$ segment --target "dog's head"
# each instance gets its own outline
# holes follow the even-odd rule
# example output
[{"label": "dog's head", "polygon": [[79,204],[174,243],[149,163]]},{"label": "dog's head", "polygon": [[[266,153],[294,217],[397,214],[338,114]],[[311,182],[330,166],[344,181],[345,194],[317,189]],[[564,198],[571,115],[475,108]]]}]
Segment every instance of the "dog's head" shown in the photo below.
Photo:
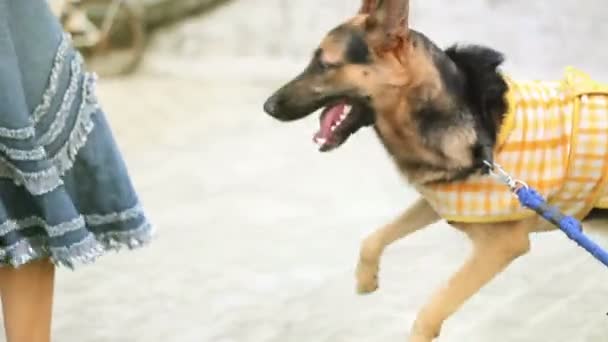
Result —
[{"label": "dog's head", "polygon": [[270,115],[282,121],[290,121],[300,119],[322,108],[319,132],[315,134],[314,139],[322,151],[329,151],[341,145],[354,133],[362,127],[374,124],[377,116],[384,108],[396,108],[399,96],[387,96],[408,81],[407,75],[403,75],[399,66],[407,60],[409,33],[407,26],[408,1],[382,0],[366,0],[363,4],[358,14],[330,31],[323,39],[315,51],[309,64],[302,73],[276,91],[264,104],[264,110]]},{"label": "dog's head", "polygon": [[498,128],[506,111],[505,93],[508,87],[497,68],[503,61],[502,54],[490,48],[475,45],[455,46],[442,50],[424,35],[408,27],[408,0],[364,0],[359,13],[328,33],[315,51],[309,64],[302,73],[276,91],[264,104],[265,112],[283,122],[301,119],[322,108],[320,119],[320,131],[313,136],[321,151],[329,151],[341,145],[354,133],[363,127],[373,125],[384,145],[411,181],[421,183],[449,181],[467,177],[478,171],[487,172],[485,162],[492,162]]}]

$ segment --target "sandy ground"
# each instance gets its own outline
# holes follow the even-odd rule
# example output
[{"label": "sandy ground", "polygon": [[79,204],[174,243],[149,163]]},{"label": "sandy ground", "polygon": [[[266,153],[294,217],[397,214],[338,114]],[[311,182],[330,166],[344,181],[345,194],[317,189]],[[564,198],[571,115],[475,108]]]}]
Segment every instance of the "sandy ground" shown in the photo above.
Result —
[{"label": "sandy ground", "polygon": [[[367,342],[404,341],[416,313],[430,293],[458,267],[468,252],[468,242],[443,222],[389,248],[382,263],[380,291],[366,298],[355,295],[353,272],[361,238],[390,219],[415,199],[415,193],[401,180],[370,130],[352,137],[347,145],[331,154],[319,154],[311,142],[317,119],[283,125],[262,114],[262,101],[278,85],[302,68],[321,34],[355,11],[357,1],[239,0],[204,17],[193,18],[154,35],[144,67],[133,77],[101,81],[99,93],[144,203],[159,232],[155,242],[138,252],[111,255],[75,272],[61,270],[58,276],[54,328],[55,342],[144,342],[152,341],[203,342]],[[440,342],[608,342],[608,272],[559,233],[534,236],[532,253],[521,259],[473,298],[458,314],[446,322]],[[533,78],[560,77],[563,66],[575,65],[608,82],[608,7],[603,0],[587,0],[584,7],[573,1],[469,1],[413,0],[412,25],[443,45],[459,40],[491,44],[509,55],[508,70],[517,76]]]}]

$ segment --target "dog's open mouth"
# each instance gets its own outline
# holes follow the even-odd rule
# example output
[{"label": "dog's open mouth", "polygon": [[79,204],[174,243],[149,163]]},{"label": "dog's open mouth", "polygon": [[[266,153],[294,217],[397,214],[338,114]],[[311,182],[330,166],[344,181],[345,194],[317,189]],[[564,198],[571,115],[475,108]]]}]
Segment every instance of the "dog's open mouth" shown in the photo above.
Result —
[{"label": "dog's open mouth", "polygon": [[346,101],[340,101],[325,107],[320,116],[320,129],[314,136],[313,141],[318,145],[321,152],[330,151],[340,146],[347,140],[350,135],[354,133],[365,124],[363,112],[360,107]]}]

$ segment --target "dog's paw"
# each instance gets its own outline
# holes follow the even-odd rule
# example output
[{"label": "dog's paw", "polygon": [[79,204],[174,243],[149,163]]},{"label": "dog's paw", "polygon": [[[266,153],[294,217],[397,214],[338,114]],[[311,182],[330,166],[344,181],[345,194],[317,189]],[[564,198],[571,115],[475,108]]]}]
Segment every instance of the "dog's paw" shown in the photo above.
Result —
[{"label": "dog's paw", "polygon": [[378,289],[378,267],[374,265],[371,265],[363,263],[359,263],[356,270],[357,292],[359,294],[368,294],[373,292]]}]

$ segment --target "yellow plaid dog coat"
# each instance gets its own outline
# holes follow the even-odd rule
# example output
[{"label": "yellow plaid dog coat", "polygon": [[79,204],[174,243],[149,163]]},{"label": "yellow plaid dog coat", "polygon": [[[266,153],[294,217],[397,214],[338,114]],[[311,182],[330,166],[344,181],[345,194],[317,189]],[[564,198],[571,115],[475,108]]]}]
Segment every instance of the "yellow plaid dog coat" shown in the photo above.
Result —
[{"label": "yellow plaid dog coat", "polygon": [[[494,160],[515,178],[524,181],[565,213],[581,219],[594,207],[608,208],[607,182],[608,178],[608,85],[597,83],[584,73],[568,67],[562,80],[553,82],[530,81],[518,83],[506,77],[509,88],[507,96],[509,108],[499,133]],[[464,181],[447,184],[438,184],[417,188],[443,219],[460,222],[492,222],[519,219],[535,215],[531,210],[522,207],[515,196],[509,192],[506,186],[490,176],[476,176]]]}]

